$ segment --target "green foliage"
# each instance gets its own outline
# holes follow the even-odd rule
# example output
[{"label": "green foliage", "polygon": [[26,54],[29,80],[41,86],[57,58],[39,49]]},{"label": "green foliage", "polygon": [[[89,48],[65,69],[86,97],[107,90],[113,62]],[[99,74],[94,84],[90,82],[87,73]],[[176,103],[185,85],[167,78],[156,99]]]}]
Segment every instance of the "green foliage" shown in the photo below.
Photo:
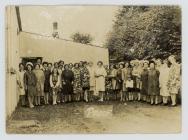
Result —
[{"label": "green foliage", "polygon": [[176,6],[123,6],[119,11],[114,22],[113,30],[109,33],[107,41],[105,45],[109,48],[110,57],[114,59],[120,60],[135,59],[135,58],[140,59],[149,59],[154,57],[157,58],[166,58],[172,54],[176,55],[181,59],[181,11],[180,7]]},{"label": "green foliage", "polygon": [[92,43],[90,42],[94,39],[90,36],[92,35],[86,34],[82,34],[78,32],[74,34],[70,37],[74,40],[72,41],[85,44],[87,44]]}]

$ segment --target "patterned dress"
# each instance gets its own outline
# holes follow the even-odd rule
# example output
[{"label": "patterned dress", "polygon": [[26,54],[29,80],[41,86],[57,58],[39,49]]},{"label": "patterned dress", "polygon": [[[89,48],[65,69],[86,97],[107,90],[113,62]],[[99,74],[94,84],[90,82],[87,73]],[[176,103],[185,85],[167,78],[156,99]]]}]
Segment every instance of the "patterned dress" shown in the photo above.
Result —
[{"label": "patterned dress", "polygon": [[170,94],[178,94],[178,92],[180,88],[181,83],[180,80],[180,65],[178,64],[172,64],[169,71],[169,76],[167,86]]},{"label": "patterned dress", "polygon": [[83,90],[87,90],[85,89],[89,90],[90,88],[90,79],[89,70],[85,67],[83,67],[80,72],[81,72],[81,86]]},{"label": "patterned dress", "polygon": [[60,87],[60,76],[58,75],[53,74],[51,75],[50,76],[50,81],[51,91],[52,95],[57,95],[58,92]]},{"label": "patterned dress", "polygon": [[110,74],[111,70],[110,72],[110,69],[106,69],[107,75],[105,78],[105,86],[106,92],[111,92],[112,90],[112,78]]},{"label": "patterned dress", "polygon": [[80,69],[76,68],[74,68],[73,71],[74,75],[73,88],[73,93],[75,94],[80,93],[82,89],[81,86],[81,76]]}]

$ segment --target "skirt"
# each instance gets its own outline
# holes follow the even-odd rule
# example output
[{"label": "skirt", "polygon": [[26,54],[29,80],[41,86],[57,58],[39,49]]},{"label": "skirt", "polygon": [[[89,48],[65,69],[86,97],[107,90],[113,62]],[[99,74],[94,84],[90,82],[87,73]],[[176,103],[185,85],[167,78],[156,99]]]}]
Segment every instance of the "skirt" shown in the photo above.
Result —
[{"label": "skirt", "polygon": [[73,85],[70,83],[72,82],[66,81],[64,85],[62,85],[62,94],[65,95],[69,95],[73,94]]}]

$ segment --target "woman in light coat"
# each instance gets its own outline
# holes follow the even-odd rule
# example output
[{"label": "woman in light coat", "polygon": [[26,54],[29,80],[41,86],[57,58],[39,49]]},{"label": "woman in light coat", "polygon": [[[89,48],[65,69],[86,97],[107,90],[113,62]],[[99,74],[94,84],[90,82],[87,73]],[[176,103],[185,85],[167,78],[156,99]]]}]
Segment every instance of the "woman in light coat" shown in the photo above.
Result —
[{"label": "woman in light coat", "polygon": [[168,81],[169,73],[168,61],[166,59],[165,61],[164,59],[163,64],[160,68],[159,70],[160,70],[159,82],[160,92],[161,97],[162,95],[163,104],[166,105],[168,100],[169,95],[170,97],[169,91],[167,85]]},{"label": "woman in light coat", "polygon": [[103,98],[105,91],[105,78],[107,75],[107,73],[104,67],[103,66],[103,62],[102,61],[98,61],[96,71],[95,69],[96,84],[96,91],[100,97],[100,100],[99,101],[103,102]]},{"label": "woman in light coat", "polygon": [[18,86],[17,87],[20,99],[22,107],[23,106],[25,106],[25,96],[24,81],[24,76],[25,72],[23,63],[20,63],[19,66],[19,70],[17,74],[17,84]]}]

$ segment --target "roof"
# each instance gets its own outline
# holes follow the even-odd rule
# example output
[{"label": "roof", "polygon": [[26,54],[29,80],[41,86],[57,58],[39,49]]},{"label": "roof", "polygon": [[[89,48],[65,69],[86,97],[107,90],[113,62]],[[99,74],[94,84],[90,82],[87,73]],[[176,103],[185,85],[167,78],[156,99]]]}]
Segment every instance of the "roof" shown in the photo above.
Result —
[{"label": "roof", "polygon": [[[24,33],[31,34],[35,35],[49,38],[54,38],[52,36],[44,35],[36,33],[29,32],[25,31],[21,31]],[[78,44],[82,44],[84,43],[74,42],[74,41],[62,38],[55,38],[58,40],[62,40],[74,43]],[[97,47],[105,49],[109,49],[104,47],[91,44],[83,44],[86,45],[94,47]]]}]

